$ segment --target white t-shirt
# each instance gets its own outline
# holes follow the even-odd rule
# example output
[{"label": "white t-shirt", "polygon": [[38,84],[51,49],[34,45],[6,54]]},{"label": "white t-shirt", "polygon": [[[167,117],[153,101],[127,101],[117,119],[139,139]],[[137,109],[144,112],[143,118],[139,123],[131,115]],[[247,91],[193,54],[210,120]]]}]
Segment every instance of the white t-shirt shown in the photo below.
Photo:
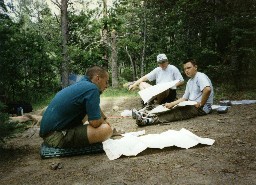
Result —
[{"label": "white t-shirt", "polygon": [[[160,67],[155,68],[155,69],[146,75],[147,79],[150,81],[156,80],[156,84],[164,83],[167,82],[171,82],[175,80],[184,81],[184,80],[180,72],[177,67],[174,66],[169,64],[165,70],[164,70]],[[176,87],[173,88],[176,89]]]},{"label": "white t-shirt", "polygon": [[198,71],[194,77],[194,78],[189,79],[187,83],[185,92],[183,96],[183,98],[187,99],[191,101],[201,102],[202,94],[203,89],[208,86],[211,88],[211,92],[209,97],[206,103],[211,104],[213,104],[213,98],[214,94],[213,87],[211,81],[208,77],[208,76],[203,73],[199,72]]}]

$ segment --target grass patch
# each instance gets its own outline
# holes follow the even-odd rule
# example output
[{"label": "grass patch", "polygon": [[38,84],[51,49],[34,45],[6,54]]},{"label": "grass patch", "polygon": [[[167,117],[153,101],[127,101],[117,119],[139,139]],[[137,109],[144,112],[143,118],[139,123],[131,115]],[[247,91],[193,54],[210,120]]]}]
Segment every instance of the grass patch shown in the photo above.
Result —
[{"label": "grass patch", "polygon": [[[105,98],[106,97],[137,97],[139,96],[138,91],[139,90],[131,91],[130,91],[124,88],[113,88],[109,87],[102,93],[101,97]],[[33,111],[41,109],[47,106],[49,106],[48,105],[55,95],[57,93],[53,93],[44,96],[44,99],[38,100],[39,101],[33,103]]]},{"label": "grass patch", "polygon": [[51,93],[53,94],[48,94],[44,96],[45,97],[41,99],[36,101],[37,102],[31,103],[33,104],[33,108],[34,112],[36,110],[42,109],[47,106],[48,106],[48,105],[55,95],[57,93]]},{"label": "grass patch", "polygon": [[133,91],[130,91],[125,88],[113,88],[109,87],[111,88],[106,89],[101,96],[104,97],[135,97],[139,96],[138,93],[138,91],[137,90]]},{"label": "grass patch", "polygon": [[3,122],[5,123],[0,123],[0,148],[2,147],[5,142],[4,141],[5,138],[9,138],[13,136],[18,133],[21,133],[25,131],[29,125],[32,125],[32,122],[28,122],[27,124],[21,124],[14,122]]},{"label": "grass patch", "polygon": [[234,88],[227,85],[223,86],[217,87],[214,88],[214,94],[215,92],[214,101],[215,102],[218,104],[219,101],[224,100],[255,100],[256,98],[256,91],[254,90],[247,90],[239,91]]}]

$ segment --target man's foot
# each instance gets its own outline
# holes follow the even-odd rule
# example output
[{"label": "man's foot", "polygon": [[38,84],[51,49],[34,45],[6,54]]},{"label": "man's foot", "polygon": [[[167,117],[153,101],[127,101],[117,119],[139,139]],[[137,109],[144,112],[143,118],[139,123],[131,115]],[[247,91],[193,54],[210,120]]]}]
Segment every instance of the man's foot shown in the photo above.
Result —
[{"label": "man's foot", "polygon": [[126,133],[122,130],[118,130],[115,128],[114,127],[113,132],[111,137],[118,136],[122,136],[122,134]]},{"label": "man's foot", "polygon": [[138,116],[136,119],[136,124],[139,126],[145,126],[150,125],[157,124],[157,118],[153,117],[146,117]]},{"label": "man's foot", "polygon": [[148,104],[143,108],[147,111],[149,111],[155,108],[154,104]]},{"label": "man's foot", "polygon": [[142,116],[140,115],[139,114],[136,118],[136,123],[139,127],[141,124],[142,120]]},{"label": "man's foot", "polygon": [[135,119],[140,115],[141,115],[140,112],[135,109],[132,109],[132,118]]},{"label": "man's foot", "polygon": [[143,108],[148,104],[144,103],[144,102],[141,98],[141,107]]}]

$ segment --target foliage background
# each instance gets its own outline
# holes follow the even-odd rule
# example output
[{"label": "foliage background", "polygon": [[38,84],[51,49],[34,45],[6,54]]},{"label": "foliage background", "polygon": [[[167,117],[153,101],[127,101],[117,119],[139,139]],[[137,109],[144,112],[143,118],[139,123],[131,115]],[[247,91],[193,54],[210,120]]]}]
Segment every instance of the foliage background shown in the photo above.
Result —
[{"label": "foliage background", "polygon": [[[93,65],[107,66],[110,73],[112,72],[110,55],[111,51],[110,46],[102,41],[102,28],[107,26],[108,38],[114,29],[117,33],[117,53],[118,81],[121,86],[125,82],[135,80],[156,67],[156,56],[160,53],[166,53],[170,62],[182,71],[182,62],[187,58],[195,58],[199,64],[199,70],[207,74],[212,80],[215,87],[225,87],[233,91],[255,90],[256,80],[256,54],[255,50],[256,44],[256,6],[254,0],[228,0],[224,1],[214,0],[146,0],[142,1],[134,0],[120,0],[114,2],[113,6],[108,7],[108,16],[102,16],[102,1],[98,1],[98,6],[94,9],[88,9],[86,5],[87,1],[77,1],[83,9],[77,10],[75,5],[69,1],[68,16],[69,39],[68,44],[68,58],[70,73],[84,74],[87,68]],[[0,95],[11,101],[25,101],[36,102],[57,91],[61,88],[61,70],[62,56],[60,24],[60,15],[53,15],[46,2],[37,0],[30,1],[26,0],[18,0],[16,5],[0,0]],[[11,12],[15,17],[11,17]]]}]

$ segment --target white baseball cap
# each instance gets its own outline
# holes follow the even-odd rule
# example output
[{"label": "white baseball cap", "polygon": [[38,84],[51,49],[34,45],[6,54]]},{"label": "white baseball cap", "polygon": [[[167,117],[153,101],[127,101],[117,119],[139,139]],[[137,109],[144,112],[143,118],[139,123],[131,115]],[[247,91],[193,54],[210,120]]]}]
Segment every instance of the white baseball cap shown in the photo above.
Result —
[{"label": "white baseball cap", "polygon": [[167,61],[168,60],[166,55],[164,54],[161,54],[157,55],[157,63],[161,63]]}]

